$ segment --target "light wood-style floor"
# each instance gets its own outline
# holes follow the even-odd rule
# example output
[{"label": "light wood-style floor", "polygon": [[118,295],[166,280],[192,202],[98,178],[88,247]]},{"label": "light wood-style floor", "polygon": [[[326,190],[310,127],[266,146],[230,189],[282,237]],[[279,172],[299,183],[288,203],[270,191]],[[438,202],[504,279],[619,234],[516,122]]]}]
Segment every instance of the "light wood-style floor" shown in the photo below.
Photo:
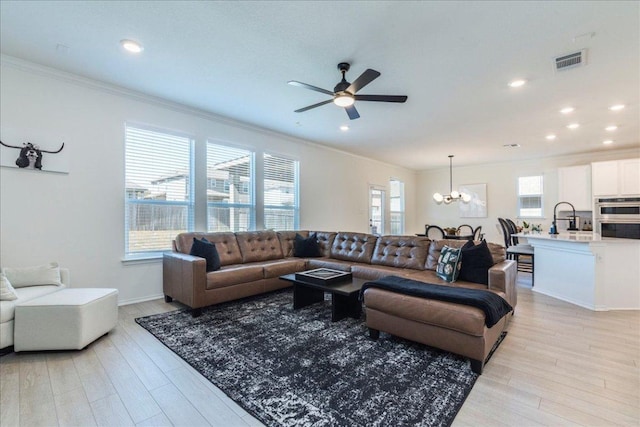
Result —
[{"label": "light wood-style floor", "polygon": [[[640,425],[640,311],[594,312],[532,292],[529,276],[519,277],[519,303],[507,337],[486,367],[456,418],[454,426],[490,426],[581,425],[585,426]],[[11,354],[0,358],[0,426],[51,426],[134,425],[149,426],[182,425],[244,426],[261,424],[133,321],[135,317],[173,310],[180,306],[158,300],[120,307],[120,320],[117,328],[82,351]]]}]

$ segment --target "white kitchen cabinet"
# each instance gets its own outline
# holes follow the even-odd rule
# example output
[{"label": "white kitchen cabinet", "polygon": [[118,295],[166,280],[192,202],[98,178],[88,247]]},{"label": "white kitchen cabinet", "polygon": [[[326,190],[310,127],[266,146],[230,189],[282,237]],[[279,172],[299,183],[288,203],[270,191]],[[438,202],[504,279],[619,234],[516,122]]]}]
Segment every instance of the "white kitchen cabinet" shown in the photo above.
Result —
[{"label": "white kitchen cabinet", "polygon": [[592,188],[594,196],[623,196],[640,195],[640,159],[626,159],[617,161],[595,162],[591,164],[592,180]]},{"label": "white kitchen cabinet", "polygon": [[583,165],[579,166],[565,167],[558,169],[559,196],[558,200],[571,202],[577,211],[591,211],[593,208],[593,202],[591,186],[591,165]]},{"label": "white kitchen cabinet", "polygon": [[619,162],[620,184],[620,195],[640,195],[640,159],[627,159]]}]

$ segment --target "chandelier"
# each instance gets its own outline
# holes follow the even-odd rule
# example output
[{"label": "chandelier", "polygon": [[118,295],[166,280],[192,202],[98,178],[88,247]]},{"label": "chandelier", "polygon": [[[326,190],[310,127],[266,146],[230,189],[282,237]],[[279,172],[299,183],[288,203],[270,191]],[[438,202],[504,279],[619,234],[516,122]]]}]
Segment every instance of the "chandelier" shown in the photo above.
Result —
[{"label": "chandelier", "polygon": [[445,204],[449,204],[454,201],[462,200],[463,203],[467,203],[471,200],[471,196],[465,193],[458,192],[452,189],[452,161],[453,155],[449,155],[450,165],[450,193],[444,196],[440,193],[436,192],[433,196],[434,201],[440,205],[443,201]]}]

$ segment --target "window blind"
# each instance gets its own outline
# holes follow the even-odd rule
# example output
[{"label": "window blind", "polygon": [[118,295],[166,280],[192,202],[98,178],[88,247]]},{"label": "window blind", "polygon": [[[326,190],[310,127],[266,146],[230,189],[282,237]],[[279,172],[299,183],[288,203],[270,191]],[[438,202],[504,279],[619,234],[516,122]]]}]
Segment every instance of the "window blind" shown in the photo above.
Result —
[{"label": "window blind", "polygon": [[265,153],[263,157],[264,171],[264,225],[266,229],[283,230],[293,230],[298,228],[299,218],[299,197],[298,186],[299,162],[297,161]]},{"label": "window blind", "polygon": [[189,137],[132,126],[125,127],[125,253],[130,254],[167,250],[171,248],[171,242],[178,233],[186,231],[192,227],[193,217],[193,192],[191,178],[191,165],[192,141]]},{"label": "window blind", "polygon": [[538,176],[518,177],[518,217],[543,217],[543,176]]}]

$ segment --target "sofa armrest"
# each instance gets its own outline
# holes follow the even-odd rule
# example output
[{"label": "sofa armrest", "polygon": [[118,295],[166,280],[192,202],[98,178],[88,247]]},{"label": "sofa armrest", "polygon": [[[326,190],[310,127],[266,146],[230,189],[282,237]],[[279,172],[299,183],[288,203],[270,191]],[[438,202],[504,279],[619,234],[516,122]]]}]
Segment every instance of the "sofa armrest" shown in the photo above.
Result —
[{"label": "sofa armrest", "polygon": [[67,268],[60,268],[60,272],[61,282],[65,287],[69,287],[70,285],[70,270]]},{"label": "sofa armrest", "polygon": [[517,276],[517,263],[512,260],[505,260],[496,264],[489,269],[489,279],[488,288],[494,290],[500,291],[505,293],[507,298],[507,302],[515,309],[517,302],[516,280]]},{"label": "sofa armrest", "polygon": [[206,259],[177,252],[167,252],[163,254],[163,291],[166,297],[172,298],[192,308],[199,308],[205,306],[204,297],[206,286]]}]

